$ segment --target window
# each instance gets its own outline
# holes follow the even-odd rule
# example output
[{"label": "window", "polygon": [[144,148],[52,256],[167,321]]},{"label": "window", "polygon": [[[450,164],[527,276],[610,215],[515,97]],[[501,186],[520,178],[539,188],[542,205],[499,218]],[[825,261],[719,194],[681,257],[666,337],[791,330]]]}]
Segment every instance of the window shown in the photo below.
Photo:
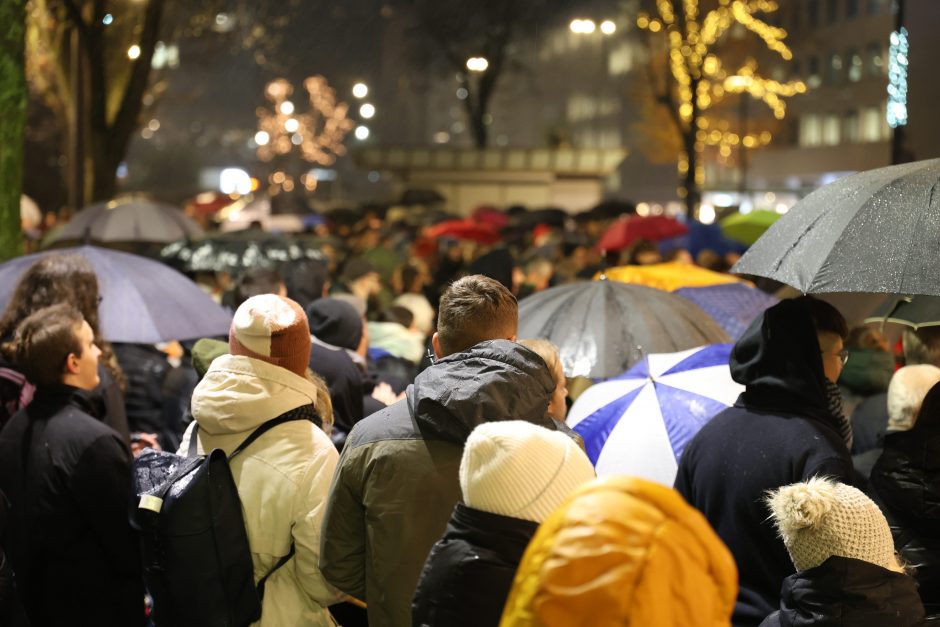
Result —
[{"label": "window", "polygon": [[848,77],[849,81],[854,82],[861,80],[863,73],[863,61],[861,55],[857,49],[850,49],[846,56],[848,63]]},{"label": "window", "polygon": [[868,15],[877,15],[881,10],[883,6],[883,0],[868,0]]},{"label": "window", "polygon": [[846,0],[846,7],[845,11],[847,19],[855,19],[858,15],[858,0]]},{"label": "window", "polygon": [[819,115],[813,114],[806,114],[801,117],[799,123],[799,145],[805,147],[817,146],[821,144],[821,128]]},{"label": "window", "polygon": [[832,85],[836,85],[841,82],[843,65],[842,57],[837,53],[830,53],[827,68],[827,84]]},{"label": "window", "polygon": [[823,145],[831,146],[838,145],[841,139],[841,121],[840,116],[833,114],[828,114],[823,117],[822,126],[822,141]]},{"label": "window", "polygon": [[832,24],[836,22],[838,18],[838,0],[827,0],[826,11],[826,20],[828,24]]},{"label": "window", "polygon": [[885,75],[885,63],[882,51],[881,44],[873,43],[866,48],[866,56],[868,75],[872,77],[880,77]]},{"label": "window", "polygon": [[791,71],[790,75],[792,80],[796,79],[800,79],[802,75],[802,66],[800,60],[793,60],[790,65]]},{"label": "window", "polygon": [[819,60],[817,56],[811,56],[808,62],[808,74],[807,83],[809,87],[813,88],[818,87],[821,83]]},{"label": "window", "polygon": [[802,12],[801,14],[802,9],[799,4],[796,0],[794,0],[790,16],[790,25],[792,30],[797,30],[801,27],[802,23]]},{"label": "window", "polygon": [[858,111],[853,110],[845,114],[842,123],[842,133],[843,141],[847,143],[857,143],[859,138],[859,116]]},{"label": "window", "polygon": [[876,142],[885,140],[890,137],[890,128],[887,123],[884,110],[884,106],[880,107],[866,107],[861,109],[859,116],[859,140],[863,142]]},{"label": "window", "polygon": [[818,26],[819,10],[819,0],[809,0],[807,3],[807,23],[810,27],[814,27]]}]

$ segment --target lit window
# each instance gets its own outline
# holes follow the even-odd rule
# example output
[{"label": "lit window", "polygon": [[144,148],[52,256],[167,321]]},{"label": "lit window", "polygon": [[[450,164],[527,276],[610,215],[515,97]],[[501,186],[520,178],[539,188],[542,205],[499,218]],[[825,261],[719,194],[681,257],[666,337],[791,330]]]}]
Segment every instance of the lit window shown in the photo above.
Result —
[{"label": "lit window", "polygon": [[838,145],[841,140],[841,120],[839,116],[835,114],[828,114],[824,116],[822,124],[822,141],[823,145],[831,146]]},{"label": "lit window", "polygon": [[818,57],[812,55],[808,62],[808,77],[807,82],[810,88],[814,88],[819,86],[821,82],[819,63]]},{"label": "lit window", "polygon": [[830,53],[829,58],[827,72],[827,83],[831,85],[839,84],[841,81],[843,65],[842,59],[840,55],[836,53]]},{"label": "lit window", "polygon": [[862,78],[864,69],[863,66],[863,60],[860,53],[854,49],[849,51],[847,55],[848,63],[848,79],[853,82],[857,82]]},{"label": "lit window", "polygon": [[842,133],[843,141],[847,143],[857,143],[859,139],[859,115],[858,111],[849,111],[843,118],[843,124]]},{"label": "lit window", "polygon": [[886,119],[882,108],[878,107],[865,107],[860,111],[859,122],[859,139],[863,142],[878,142],[888,137],[889,133],[886,129],[887,125]]},{"label": "lit window", "polygon": [[817,146],[821,144],[821,134],[820,119],[818,115],[814,114],[806,114],[801,117],[799,123],[799,145],[806,147]]},{"label": "lit window", "polygon": [[868,46],[866,51],[868,76],[879,77],[885,75],[885,63],[881,45],[874,43]]}]

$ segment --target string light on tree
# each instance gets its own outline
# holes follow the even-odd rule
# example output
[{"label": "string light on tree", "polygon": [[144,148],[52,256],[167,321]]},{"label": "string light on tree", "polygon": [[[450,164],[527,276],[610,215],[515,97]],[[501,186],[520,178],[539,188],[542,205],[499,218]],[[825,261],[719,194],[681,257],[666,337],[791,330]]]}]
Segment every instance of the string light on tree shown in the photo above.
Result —
[{"label": "string light on tree", "polygon": [[[307,92],[310,106],[308,112],[299,112],[296,104],[289,99],[295,88],[284,78],[269,82],[265,89],[265,96],[272,105],[259,107],[256,112],[258,119],[258,130],[255,135],[258,157],[263,161],[270,161],[276,157],[288,155],[296,149],[304,161],[325,166],[333,165],[337,157],[345,154],[344,138],[356,125],[348,116],[348,104],[337,101],[335,92],[323,76],[311,76],[304,81],[304,87]],[[269,176],[273,194],[280,190],[289,191],[295,187],[293,179],[280,170]]]},{"label": "string light on tree", "polygon": [[908,120],[907,100],[908,96],[908,66],[909,44],[907,28],[901,27],[899,31],[892,32],[890,38],[888,73],[888,100],[886,112],[887,121],[891,129],[906,125]]},{"label": "string light on tree", "polygon": [[714,49],[733,26],[738,25],[759,37],[767,48],[786,60],[792,60],[792,52],[784,41],[788,34],[783,28],[775,27],[756,17],[756,13],[772,13],[780,8],[774,0],[718,0],[717,7],[701,13],[699,0],[656,0],[657,15],[640,14],[636,21],[638,27],[652,33],[663,33],[667,44],[666,60],[669,70],[669,87],[657,99],[667,105],[684,141],[678,164],[682,184],[678,192],[686,201],[688,214],[692,215],[698,204],[704,173],[699,157],[706,145],[717,145],[721,155],[726,156],[734,144],[732,136],[740,143],[759,145],[769,136],[761,134],[740,136],[729,134],[718,137],[711,132],[703,132],[703,114],[728,94],[745,94],[766,104],[777,119],[783,119],[786,111],[785,98],[806,92],[806,86],[800,81],[783,83],[762,77],[757,73],[757,63],[751,59],[733,75],[728,75]]}]

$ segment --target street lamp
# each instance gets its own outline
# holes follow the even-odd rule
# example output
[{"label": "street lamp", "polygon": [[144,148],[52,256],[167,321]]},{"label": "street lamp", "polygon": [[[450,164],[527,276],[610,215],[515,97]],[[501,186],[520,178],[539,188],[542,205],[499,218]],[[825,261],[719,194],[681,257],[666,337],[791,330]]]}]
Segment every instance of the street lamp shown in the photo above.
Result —
[{"label": "street lamp", "polygon": [[359,107],[359,112],[360,116],[365,119],[371,119],[375,114],[375,106],[369,103],[365,103]]},{"label": "street lamp", "polygon": [[600,27],[600,31],[605,35],[610,35],[616,33],[616,25],[613,21],[608,19],[601,22]]},{"label": "street lamp", "polygon": [[483,57],[472,57],[467,59],[466,64],[467,69],[472,72],[478,72],[480,73],[485,72],[488,67],[488,60]]},{"label": "street lamp", "polygon": [[368,86],[361,82],[355,83],[352,88],[352,94],[356,99],[361,99],[367,96],[369,92]]},{"label": "street lamp", "polygon": [[570,24],[569,27],[572,33],[579,34],[592,34],[596,29],[596,23],[591,19],[573,19]]}]

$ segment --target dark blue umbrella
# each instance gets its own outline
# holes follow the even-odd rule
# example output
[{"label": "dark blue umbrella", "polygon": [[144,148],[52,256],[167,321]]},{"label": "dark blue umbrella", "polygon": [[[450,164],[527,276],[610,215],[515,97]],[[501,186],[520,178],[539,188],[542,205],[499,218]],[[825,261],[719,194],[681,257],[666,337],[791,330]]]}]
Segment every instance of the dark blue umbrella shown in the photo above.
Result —
[{"label": "dark blue umbrella", "polygon": [[89,246],[44,252],[14,259],[0,265],[0,307],[6,308],[20,278],[34,262],[50,254],[79,254],[89,260],[97,275],[102,301],[99,308],[102,335],[107,341],[151,344],[163,341],[227,335],[231,317],[192,281],[178,272],[158,262],[136,255]]},{"label": "dark blue umbrella", "polygon": [[738,339],[754,319],[766,309],[776,303],[777,299],[757,289],[741,283],[732,283],[710,286],[678,289],[672,292],[694,303],[711,317],[734,339]]}]

